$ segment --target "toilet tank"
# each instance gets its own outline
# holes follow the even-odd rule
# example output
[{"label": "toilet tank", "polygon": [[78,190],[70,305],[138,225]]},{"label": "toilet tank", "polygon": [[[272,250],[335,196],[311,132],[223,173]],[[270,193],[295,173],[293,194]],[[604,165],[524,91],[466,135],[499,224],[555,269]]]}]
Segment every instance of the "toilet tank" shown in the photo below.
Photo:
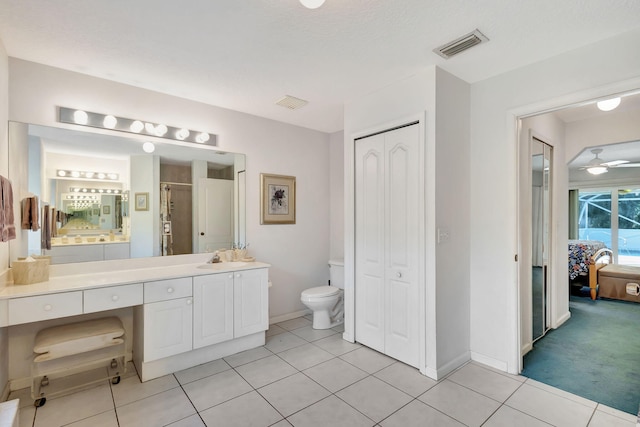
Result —
[{"label": "toilet tank", "polygon": [[330,274],[330,282],[331,286],[335,286],[339,288],[344,289],[344,261],[341,259],[333,259],[329,260]]}]

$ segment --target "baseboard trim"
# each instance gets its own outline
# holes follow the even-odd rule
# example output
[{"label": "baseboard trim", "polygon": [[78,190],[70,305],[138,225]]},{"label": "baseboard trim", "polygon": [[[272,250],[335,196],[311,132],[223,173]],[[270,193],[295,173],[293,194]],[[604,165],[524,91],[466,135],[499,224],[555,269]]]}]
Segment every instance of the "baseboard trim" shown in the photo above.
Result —
[{"label": "baseboard trim", "polygon": [[11,390],[10,388],[10,384],[11,383],[7,382],[0,397],[0,402],[3,402],[7,401]]},{"label": "baseboard trim", "polygon": [[440,380],[444,378],[452,372],[469,362],[471,360],[469,352],[464,352],[444,365],[438,368],[426,367],[423,372],[426,376],[435,380]]},{"label": "baseboard trim", "polygon": [[311,311],[307,309],[303,310],[302,310],[287,314],[271,317],[269,320],[269,325],[273,324],[278,323],[296,318],[301,317],[308,314],[311,314]]},{"label": "baseboard trim", "polygon": [[570,319],[571,315],[570,311],[567,311],[566,313],[559,318],[553,328],[556,329],[563,325],[564,323]]},{"label": "baseboard trim", "polygon": [[505,362],[479,353],[471,352],[471,360],[491,367],[504,372],[508,372],[508,364]]}]

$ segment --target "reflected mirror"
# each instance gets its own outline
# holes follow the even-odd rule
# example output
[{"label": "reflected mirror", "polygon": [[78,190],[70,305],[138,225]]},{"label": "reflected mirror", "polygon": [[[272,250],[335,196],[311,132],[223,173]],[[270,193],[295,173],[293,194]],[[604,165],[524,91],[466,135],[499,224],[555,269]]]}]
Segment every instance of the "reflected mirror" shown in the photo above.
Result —
[{"label": "reflected mirror", "polygon": [[51,255],[51,263],[58,263],[208,252],[245,241],[244,184],[245,155],[225,152],[206,146],[153,139],[154,151],[150,154],[143,149],[146,140],[106,134],[10,122],[10,177],[19,190],[13,197],[21,202],[38,197],[40,213],[39,230],[22,230],[10,247],[11,260],[31,254]]}]

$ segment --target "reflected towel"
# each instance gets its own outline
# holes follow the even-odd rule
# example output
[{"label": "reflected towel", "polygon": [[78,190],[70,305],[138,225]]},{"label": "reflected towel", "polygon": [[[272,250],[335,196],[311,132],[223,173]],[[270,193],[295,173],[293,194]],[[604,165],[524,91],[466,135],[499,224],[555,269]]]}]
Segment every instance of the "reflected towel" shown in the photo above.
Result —
[{"label": "reflected towel", "polygon": [[22,215],[21,228],[29,230],[36,231],[40,229],[39,221],[38,196],[26,197],[28,198],[23,199],[22,204]]},{"label": "reflected towel", "polygon": [[42,220],[41,243],[41,248],[51,250],[51,229],[50,210],[48,205],[44,205],[42,209]]},{"label": "reflected towel", "polygon": [[13,200],[13,193],[11,183],[7,178],[0,176],[0,241],[5,242],[16,238],[16,233],[14,221]]}]

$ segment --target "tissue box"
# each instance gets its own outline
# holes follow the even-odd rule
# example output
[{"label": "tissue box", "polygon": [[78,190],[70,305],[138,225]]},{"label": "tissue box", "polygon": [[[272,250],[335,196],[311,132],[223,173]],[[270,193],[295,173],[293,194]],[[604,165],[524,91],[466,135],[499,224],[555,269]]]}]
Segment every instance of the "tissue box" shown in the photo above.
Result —
[{"label": "tissue box", "polygon": [[50,257],[44,257],[40,258],[34,258],[34,261],[18,260],[12,262],[13,282],[15,284],[31,284],[46,281],[49,279],[49,271]]}]

